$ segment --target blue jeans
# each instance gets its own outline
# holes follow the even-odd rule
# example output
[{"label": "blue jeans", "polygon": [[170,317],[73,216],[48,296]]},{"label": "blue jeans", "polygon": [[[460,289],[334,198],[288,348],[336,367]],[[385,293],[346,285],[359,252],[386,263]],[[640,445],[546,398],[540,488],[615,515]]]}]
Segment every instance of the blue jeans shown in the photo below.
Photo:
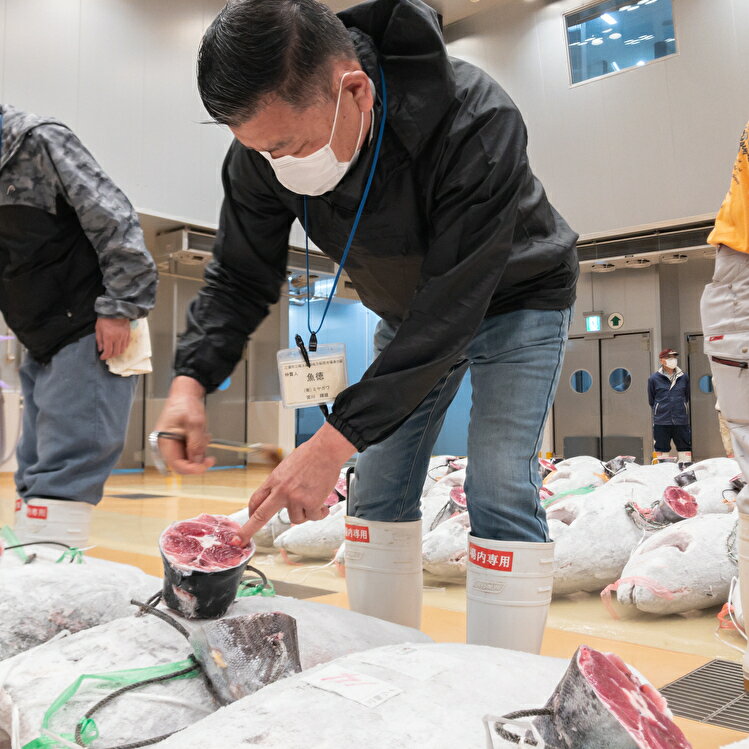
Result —
[{"label": "blue jeans", "polygon": [[[420,497],[432,449],[441,429],[446,412],[466,371],[470,368],[473,393],[468,435],[468,466],[465,486],[472,532],[478,538],[513,541],[542,542],[549,541],[545,512],[539,502],[540,477],[537,456],[542,440],[544,426],[556,392],[571,318],[571,311],[519,310],[486,318],[466,353],[466,359],[454,366],[399,429],[385,441],[369,447],[359,456],[356,466],[356,491],[349,513],[367,520],[391,522],[412,521],[420,519]],[[380,352],[392,338],[396,330],[381,321],[375,335],[375,350]]]},{"label": "blue jeans", "polygon": [[124,378],[110,373],[105,363],[99,359],[94,334],[64,347],[45,365],[27,357],[19,372],[24,403],[22,433],[17,452],[18,469],[15,475],[16,488],[21,498],[37,497],[74,500],[95,504],[101,500],[104,484],[118,460],[124,444],[130,412],[138,380],[137,376]]}]

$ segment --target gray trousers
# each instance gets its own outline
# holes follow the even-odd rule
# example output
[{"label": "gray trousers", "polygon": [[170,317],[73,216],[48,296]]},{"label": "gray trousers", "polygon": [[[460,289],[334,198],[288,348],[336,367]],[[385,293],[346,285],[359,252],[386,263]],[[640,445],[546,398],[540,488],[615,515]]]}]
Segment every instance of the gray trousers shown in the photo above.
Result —
[{"label": "gray trousers", "polygon": [[[739,464],[745,477],[749,480],[749,254],[738,252],[722,245],[718,250],[712,283],[706,286],[701,303],[701,311],[706,354],[710,359],[715,390],[734,446],[735,457]],[[738,504],[740,512],[749,514],[749,493],[745,490],[739,495]]]},{"label": "gray trousers", "polygon": [[15,476],[17,492],[21,498],[38,497],[84,501],[95,505],[101,500],[104,484],[121,455],[138,377],[124,378],[111,374],[97,352],[95,335],[91,334],[65,347],[46,365],[27,357],[20,374],[24,406],[22,433],[17,452],[18,469]]}]

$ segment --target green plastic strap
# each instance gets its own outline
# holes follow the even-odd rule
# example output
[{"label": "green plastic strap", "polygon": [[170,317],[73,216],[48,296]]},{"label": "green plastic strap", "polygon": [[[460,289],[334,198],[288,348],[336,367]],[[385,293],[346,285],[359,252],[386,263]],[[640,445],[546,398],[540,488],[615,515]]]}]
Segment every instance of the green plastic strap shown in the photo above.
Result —
[{"label": "green plastic strap", "polygon": [[[53,719],[76,694],[84,683],[89,680],[108,683],[115,689],[179,672],[195,665],[194,659],[190,658],[179,662],[150,667],[113,672],[106,674],[83,674],[61,693],[47,710],[44,715],[41,726],[42,730],[48,730]],[[81,719],[80,723],[82,728],[81,735],[85,745],[92,743],[100,735],[94,719]],[[22,749],[48,749],[64,746],[54,738],[49,736],[41,736],[24,745]],[[59,733],[61,739],[75,744],[75,735],[70,733]],[[194,671],[174,678],[193,678],[200,675],[200,669]]]},{"label": "green plastic strap", "polygon": [[58,563],[68,562],[73,563],[82,564],[84,560],[84,552],[79,548],[75,547],[71,547],[66,550],[63,553],[55,562]]},{"label": "green plastic strap", "polygon": [[[0,528],[0,534],[6,542],[5,545],[9,547],[20,544],[20,540],[10,526],[7,525]],[[25,565],[28,560],[28,556],[23,547],[18,548],[12,549]]]},{"label": "green plastic strap", "polygon": [[261,580],[254,584],[250,581],[243,581],[240,585],[236,598],[248,597],[258,595],[265,597],[271,597],[276,595],[274,585],[270,580],[266,587]]},{"label": "green plastic strap", "polygon": [[558,501],[566,497],[571,496],[585,495],[594,491],[599,486],[593,485],[589,485],[584,487],[567,491],[552,495],[551,497],[541,501],[542,506],[546,509]]}]

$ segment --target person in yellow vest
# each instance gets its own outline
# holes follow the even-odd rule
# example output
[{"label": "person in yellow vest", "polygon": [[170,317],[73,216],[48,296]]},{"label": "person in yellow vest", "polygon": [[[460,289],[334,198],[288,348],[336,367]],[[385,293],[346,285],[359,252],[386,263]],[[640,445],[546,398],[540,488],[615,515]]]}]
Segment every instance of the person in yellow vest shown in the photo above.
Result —
[{"label": "person in yellow vest", "polygon": [[[716,390],[720,395],[720,408],[732,438],[735,456],[745,477],[749,479],[749,142],[749,123],[741,135],[738,154],[733,170],[730,187],[719,211],[714,228],[707,241],[718,248],[713,281],[706,286],[701,303],[701,310],[706,354],[710,360]],[[749,485],[740,492],[737,501],[739,512],[739,575],[742,610],[749,613]],[[745,686],[749,686],[749,651],[746,651],[743,665]]]}]

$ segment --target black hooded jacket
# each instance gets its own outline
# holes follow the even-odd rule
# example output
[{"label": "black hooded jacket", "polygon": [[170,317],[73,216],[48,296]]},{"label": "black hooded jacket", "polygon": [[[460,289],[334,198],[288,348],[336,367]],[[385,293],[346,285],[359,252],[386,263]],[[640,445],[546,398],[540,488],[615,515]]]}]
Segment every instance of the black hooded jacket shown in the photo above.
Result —
[{"label": "black hooded jacket", "polygon": [[[345,267],[363,303],[398,329],[395,337],[360,380],[337,396],[329,422],[360,450],[389,436],[413,411],[448,370],[465,358],[465,350],[485,317],[523,308],[560,310],[573,304],[578,271],[575,234],[549,203],[542,186],[531,171],[526,152],[526,130],[518,109],[499,85],[479,68],[448,56],[434,10],[417,0],[371,0],[339,14],[352,36],[362,66],[376,86],[375,133],[382,115],[380,65],[386,82],[388,106],[384,138],[371,192]],[[222,168],[225,196],[213,260],[206,271],[206,284],[189,309],[187,330],[180,340],[175,372],[195,378],[211,392],[226,378],[240,358],[246,339],[278,299],[285,278],[289,230],[294,219],[303,216],[303,199],[280,185],[265,158],[234,141]],[[374,147],[363,149],[358,161],[332,192],[308,199],[310,239],[330,257],[339,262],[370,169]]]}]

